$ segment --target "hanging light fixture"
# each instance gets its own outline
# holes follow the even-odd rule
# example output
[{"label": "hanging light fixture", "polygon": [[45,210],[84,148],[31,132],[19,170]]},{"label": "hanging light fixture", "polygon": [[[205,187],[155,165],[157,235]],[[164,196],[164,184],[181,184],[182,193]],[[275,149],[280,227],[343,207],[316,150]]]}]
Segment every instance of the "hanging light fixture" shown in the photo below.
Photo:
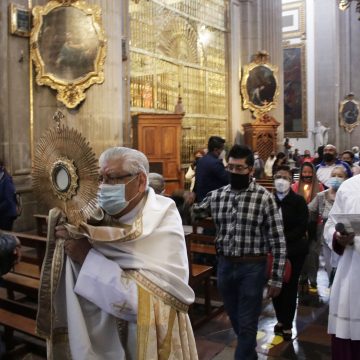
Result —
[{"label": "hanging light fixture", "polygon": [[[350,7],[351,3],[356,1],[357,2],[356,7],[356,12],[360,13],[360,0],[340,0],[339,5],[339,9],[343,11]],[[360,20],[360,16],[359,19],[357,20]]]}]

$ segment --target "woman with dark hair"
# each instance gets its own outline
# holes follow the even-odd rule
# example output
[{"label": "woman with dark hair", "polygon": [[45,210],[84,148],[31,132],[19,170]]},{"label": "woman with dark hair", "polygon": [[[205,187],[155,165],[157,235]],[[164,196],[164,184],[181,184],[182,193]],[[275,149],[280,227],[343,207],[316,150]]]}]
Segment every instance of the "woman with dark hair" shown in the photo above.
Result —
[{"label": "woman with dark hair", "polygon": [[283,165],[287,165],[287,158],[284,152],[280,152],[276,155],[276,159],[273,165],[272,170],[272,174],[274,175],[277,171],[278,167]]},{"label": "woman with dark hair", "polygon": [[12,178],[7,171],[2,160],[0,160],[0,229],[5,230],[12,230],[13,223],[17,216],[15,193],[15,188],[13,183]]},{"label": "woman with dark hair", "polygon": [[298,286],[298,282],[308,249],[308,243],[306,234],[308,219],[308,209],[305,201],[303,197],[295,193],[291,188],[292,174],[289,167],[284,165],[279,167],[274,175],[275,199],[282,217],[287,251],[287,257],[290,261],[292,266],[292,272],[291,277],[288,283],[283,283],[281,291],[278,296],[273,298],[273,303],[278,323],[274,327],[275,334],[282,336],[284,340],[290,341],[292,337],[292,323],[295,315]]},{"label": "woman with dark hair", "polygon": [[[303,268],[300,280],[300,284],[307,290],[309,280],[310,282],[310,291],[317,292],[317,274],[319,266],[319,257],[321,249],[321,242],[317,234],[317,226],[321,224],[318,223],[318,219],[314,219],[313,221],[309,222],[307,230],[308,231],[309,247],[309,252],[306,258]],[[300,179],[292,185],[292,190],[303,197],[308,205],[313,200],[318,193],[324,190],[323,185],[317,180],[315,166],[309,162],[304,162],[300,169]]]},{"label": "woman with dark hair", "polygon": [[291,186],[293,191],[304,197],[307,203],[311,202],[318,192],[323,191],[324,189],[321,183],[317,180],[315,167],[312,163],[308,162],[304,162],[301,166],[300,171],[300,176],[299,181],[297,181]]}]

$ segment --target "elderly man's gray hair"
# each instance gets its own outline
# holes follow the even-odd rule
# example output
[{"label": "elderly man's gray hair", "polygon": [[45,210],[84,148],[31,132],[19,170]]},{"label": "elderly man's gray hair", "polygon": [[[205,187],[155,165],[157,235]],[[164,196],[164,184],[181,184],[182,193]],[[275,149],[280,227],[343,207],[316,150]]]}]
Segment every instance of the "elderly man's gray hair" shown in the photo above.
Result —
[{"label": "elderly man's gray hair", "polygon": [[156,194],[162,194],[165,188],[165,182],[164,178],[161,174],[155,173],[149,173],[148,178],[149,182],[149,186],[153,188]]},{"label": "elderly man's gray hair", "polygon": [[149,172],[149,164],[148,160],[145,155],[141,152],[137,150],[125,147],[113,147],[106,150],[100,155],[99,160],[99,166],[102,168],[105,162],[109,160],[123,160],[123,170],[133,175],[137,174],[141,172],[145,173],[147,175]]}]

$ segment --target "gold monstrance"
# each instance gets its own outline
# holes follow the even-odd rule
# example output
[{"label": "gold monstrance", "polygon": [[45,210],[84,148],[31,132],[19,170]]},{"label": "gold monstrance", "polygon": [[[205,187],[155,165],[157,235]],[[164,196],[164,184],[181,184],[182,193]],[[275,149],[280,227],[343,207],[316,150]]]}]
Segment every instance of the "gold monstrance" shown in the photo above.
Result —
[{"label": "gold monstrance", "polygon": [[98,173],[97,160],[89,144],[83,136],[76,130],[60,125],[60,120],[65,116],[58,110],[54,116],[54,120],[58,122],[56,127],[48,130],[40,140],[35,151],[33,170],[33,182],[34,190],[38,195],[40,200],[50,207],[57,207],[64,211],[70,224],[77,226],[82,222],[87,220],[97,205],[96,197],[98,186]]}]

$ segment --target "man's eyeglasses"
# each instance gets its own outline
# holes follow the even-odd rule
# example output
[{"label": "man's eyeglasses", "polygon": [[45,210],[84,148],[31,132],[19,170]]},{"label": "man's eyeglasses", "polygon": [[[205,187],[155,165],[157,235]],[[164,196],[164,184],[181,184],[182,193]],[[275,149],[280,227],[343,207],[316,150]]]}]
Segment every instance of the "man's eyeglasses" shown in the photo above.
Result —
[{"label": "man's eyeglasses", "polygon": [[246,166],[234,164],[229,164],[226,166],[226,170],[230,172],[239,173],[246,173],[246,170],[249,169],[249,166]]},{"label": "man's eyeglasses", "polygon": [[275,175],[273,178],[275,179],[273,180],[282,179],[287,180],[291,182],[292,180],[290,177],[286,176],[279,175]]},{"label": "man's eyeglasses", "polygon": [[106,176],[100,175],[98,180],[99,182],[100,183],[112,185],[120,184],[124,182],[125,179],[129,177],[134,176],[133,174],[127,174],[122,176],[110,175]]}]

